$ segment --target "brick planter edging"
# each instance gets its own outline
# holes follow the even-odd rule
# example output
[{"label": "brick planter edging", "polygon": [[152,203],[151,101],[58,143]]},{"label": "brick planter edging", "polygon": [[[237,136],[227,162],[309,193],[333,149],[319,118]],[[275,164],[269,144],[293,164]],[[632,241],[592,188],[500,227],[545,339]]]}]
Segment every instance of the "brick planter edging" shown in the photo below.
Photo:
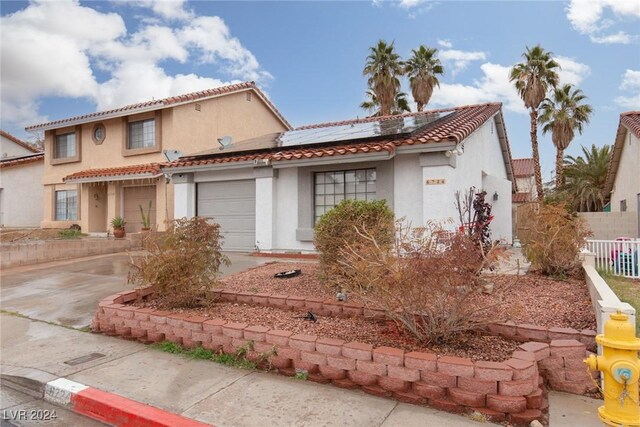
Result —
[{"label": "brick planter edging", "polygon": [[552,340],[550,344],[531,342],[520,345],[509,360],[502,362],[473,361],[469,359],[423,352],[406,352],[400,349],[388,347],[375,348],[370,344],[306,335],[294,334],[290,331],[274,330],[261,326],[130,306],[125,304],[152,293],[149,288],[120,292],[101,301],[92,325],[94,331],[147,343],[169,341],[191,348],[201,346],[208,349],[232,354],[241,348],[251,348],[246,357],[255,361],[268,354],[270,365],[282,374],[291,376],[300,371],[306,371],[310,380],[346,388],[360,388],[371,394],[393,398],[404,402],[429,405],[437,409],[460,413],[477,413],[494,422],[507,421],[514,425],[528,425],[534,418],[545,423],[548,412],[548,403],[543,375],[553,388],[580,394],[586,392],[592,382],[581,362],[587,351],[584,344],[576,340]]}]

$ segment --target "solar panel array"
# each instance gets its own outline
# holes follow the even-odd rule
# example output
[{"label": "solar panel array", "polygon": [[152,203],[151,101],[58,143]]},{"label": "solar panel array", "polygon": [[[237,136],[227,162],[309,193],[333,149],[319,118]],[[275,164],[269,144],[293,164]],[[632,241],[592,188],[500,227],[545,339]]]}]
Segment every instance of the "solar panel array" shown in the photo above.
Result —
[{"label": "solar panel array", "polygon": [[364,139],[379,137],[389,137],[409,134],[414,131],[444,116],[437,113],[403,117],[365,122],[306,129],[296,130],[284,132],[278,137],[278,146],[283,147],[288,147]]}]

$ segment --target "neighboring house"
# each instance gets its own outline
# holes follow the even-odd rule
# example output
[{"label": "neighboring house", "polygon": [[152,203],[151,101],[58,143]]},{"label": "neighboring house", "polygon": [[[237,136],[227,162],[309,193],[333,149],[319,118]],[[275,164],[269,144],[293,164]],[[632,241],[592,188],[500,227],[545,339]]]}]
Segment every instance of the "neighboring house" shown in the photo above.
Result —
[{"label": "neighboring house", "polygon": [[520,158],[518,159],[513,159],[513,171],[516,182],[517,191],[513,192],[512,199],[513,232],[517,237],[518,217],[518,207],[524,204],[536,199],[536,191],[534,171],[534,163],[532,158]]},{"label": "neighboring house", "polygon": [[632,219],[635,231],[635,237],[640,237],[640,111],[632,111],[621,114],[605,186],[605,194],[610,195],[610,202],[611,212],[633,212]]},{"label": "neighboring house", "polygon": [[0,227],[38,227],[42,219],[42,207],[43,203],[42,192],[43,163],[44,155],[37,147],[23,141],[0,129]]},{"label": "neighboring house", "polygon": [[344,199],[385,199],[398,218],[403,217],[415,227],[424,225],[428,220],[457,220],[458,213],[454,206],[454,192],[468,190],[471,186],[488,191],[487,199],[493,206],[492,237],[512,243],[511,219],[512,168],[510,151],[500,103],[494,103],[398,115],[305,126],[292,131],[274,133],[236,143],[221,151],[217,149],[184,157],[161,168],[175,183],[175,214],[179,217],[203,216],[213,218],[220,223],[225,239],[224,248],[228,250],[251,251],[313,251],[313,227],[319,217]]},{"label": "neighboring house", "polygon": [[173,218],[173,186],[160,170],[160,165],[166,160],[163,151],[190,153],[220,147],[218,140],[228,136],[237,141],[268,133],[290,129],[290,125],[252,81],[188,94],[130,105],[121,108],[30,126],[27,130],[39,130],[45,132],[44,191],[44,218],[42,228],[65,228],[78,223],[84,232],[103,233],[110,229],[110,220],[117,216],[123,216],[127,222],[126,231],[133,232],[141,230],[140,205],[147,211],[148,203],[152,202],[151,223],[162,231],[165,227],[165,221]]}]

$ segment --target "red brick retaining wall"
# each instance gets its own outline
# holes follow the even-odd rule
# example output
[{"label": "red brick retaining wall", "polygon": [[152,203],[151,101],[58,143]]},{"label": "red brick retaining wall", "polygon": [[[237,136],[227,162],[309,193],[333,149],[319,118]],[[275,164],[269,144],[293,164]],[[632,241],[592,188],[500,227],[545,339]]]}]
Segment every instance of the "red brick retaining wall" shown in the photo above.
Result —
[{"label": "red brick retaining wall", "polygon": [[[234,353],[241,348],[250,348],[247,357],[255,361],[268,356],[271,367],[290,377],[301,371],[307,372],[310,380],[346,388],[362,388],[365,392],[416,404],[427,404],[441,410],[460,413],[475,413],[495,422],[507,421],[515,425],[526,425],[535,419],[545,422],[548,409],[544,376],[553,388],[583,394],[592,383],[581,360],[586,354],[585,345],[577,340],[552,340],[550,344],[530,342],[521,345],[509,360],[502,362],[473,361],[469,359],[421,352],[406,352],[397,348],[383,347],[375,348],[369,344],[293,333],[261,326],[135,307],[124,304],[150,294],[149,288],[119,293],[101,301],[92,326],[94,331],[147,343],[167,340],[189,348],[200,346],[215,351]],[[339,306],[342,314],[364,315],[363,308],[353,304],[339,304],[294,297],[237,293],[232,301],[245,302],[270,303],[277,307],[290,307],[338,312],[325,306]],[[228,302],[234,293],[221,290],[221,296]]]}]

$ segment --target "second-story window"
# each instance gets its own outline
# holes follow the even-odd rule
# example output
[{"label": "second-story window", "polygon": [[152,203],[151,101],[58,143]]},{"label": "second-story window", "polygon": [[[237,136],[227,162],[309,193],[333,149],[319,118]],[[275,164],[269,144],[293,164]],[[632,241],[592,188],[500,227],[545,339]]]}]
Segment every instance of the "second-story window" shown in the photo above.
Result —
[{"label": "second-story window", "polygon": [[76,142],[75,133],[69,133],[60,135],[56,135],[55,139],[54,158],[59,159],[74,157],[76,156]]},{"label": "second-story window", "polygon": [[155,146],[155,119],[147,119],[149,120],[144,120],[128,123],[128,134],[127,149],[134,149],[147,148]]}]

